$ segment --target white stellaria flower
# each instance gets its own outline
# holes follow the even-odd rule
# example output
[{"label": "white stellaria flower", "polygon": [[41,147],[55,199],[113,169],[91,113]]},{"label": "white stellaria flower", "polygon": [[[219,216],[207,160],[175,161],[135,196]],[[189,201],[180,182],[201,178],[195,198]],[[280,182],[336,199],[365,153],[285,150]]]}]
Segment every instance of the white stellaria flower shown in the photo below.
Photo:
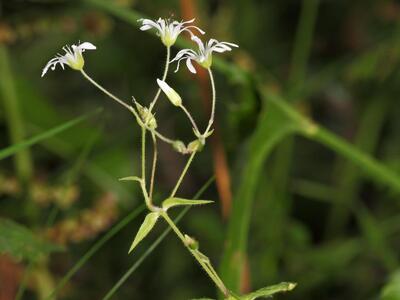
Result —
[{"label": "white stellaria flower", "polygon": [[192,25],[187,25],[193,23],[195,19],[183,22],[173,21],[172,22],[166,19],[159,18],[157,21],[155,21],[148,19],[139,19],[138,21],[143,23],[139,30],[145,31],[154,28],[157,30],[157,34],[160,36],[161,40],[165,46],[169,47],[173,45],[176,41],[177,37],[184,31],[189,32],[191,36],[193,36],[192,29],[196,29],[198,31],[202,34],[206,33],[196,26]]},{"label": "white stellaria flower", "polygon": [[64,63],[70,67],[75,70],[82,70],[84,65],[84,59],[82,53],[86,50],[95,50],[96,46],[89,42],[85,42],[77,45],[72,45],[71,47],[67,45],[62,48],[65,52],[65,55],[58,54],[46,64],[46,65],[43,69],[41,77],[42,77],[47,73],[48,69],[55,70],[58,63],[64,70]]},{"label": "white stellaria flower", "polygon": [[196,42],[199,48],[198,52],[191,49],[184,49],[179,51],[175,57],[171,62],[178,61],[177,67],[175,71],[176,73],[179,69],[179,65],[181,60],[186,60],[186,64],[188,68],[192,73],[196,73],[196,71],[192,64],[192,60],[196,61],[198,64],[207,69],[211,67],[212,63],[212,52],[222,53],[226,51],[231,51],[233,47],[240,47],[234,43],[224,42],[220,42],[214,39],[210,39],[205,45],[198,37],[193,35],[192,40]]}]

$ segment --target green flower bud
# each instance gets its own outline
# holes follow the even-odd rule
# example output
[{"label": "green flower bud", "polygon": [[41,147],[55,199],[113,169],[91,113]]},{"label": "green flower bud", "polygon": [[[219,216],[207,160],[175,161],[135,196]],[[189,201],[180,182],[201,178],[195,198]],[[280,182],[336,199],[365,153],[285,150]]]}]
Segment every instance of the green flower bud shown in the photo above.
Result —
[{"label": "green flower bud", "polygon": [[187,149],[185,145],[182,141],[178,140],[176,140],[172,145],[175,150],[180,153],[185,154],[187,153]]},{"label": "green flower bud", "polygon": [[187,149],[188,153],[198,152],[202,151],[204,144],[199,140],[194,140],[188,144]]},{"label": "green flower bud", "polygon": [[157,79],[157,82],[159,86],[166,95],[173,105],[178,106],[178,107],[182,105],[182,100],[179,94],[164,81]]},{"label": "green flower bud", "polygon": [[199,246],[199,245],[198,241],[197,241],[193,238],[185,234],[184,236],[185,240],[185,244],[191,249],[194,250],[198,250]]},{"label": "green flower bud", "polygon": [[138,102],[135,102],[137,109],[142,120],[150,129],[154,129],[157,128],[157,124],[156,120],[154,116],[149,110],[147,107],[145,107],[141,106]]}]

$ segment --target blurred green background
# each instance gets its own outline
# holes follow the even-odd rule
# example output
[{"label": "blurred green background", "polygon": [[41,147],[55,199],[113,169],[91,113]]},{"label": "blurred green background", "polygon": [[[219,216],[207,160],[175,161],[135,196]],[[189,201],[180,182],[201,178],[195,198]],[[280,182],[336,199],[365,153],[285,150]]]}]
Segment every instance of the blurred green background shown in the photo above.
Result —
[{"label": "blurred green background", "polygon": [[[145,104],[153,96],[163,69],[165,50],[157,37],[138,29],[139,17],[188,19],[194,16],[197,24],[207,32],[206,37],[239,44],[240,48],[224,55],[216,54],[213,67],[217,86],[217,132],[208,146],[198,155],[180,191],[183,197],[192,197],[215,173],[215,178],[200,198],[215,200],[215,204],[193,209],[186,213],[180,224],[180,228],[199,239],[202,251],[208,254],[232,290],[245,292],[283,281],[297,282],[298,286],[291,292],[277,295],[275,299],[400,299],[399,253],[400,249],[400,124],[398,98],[400,90],[400,2],[392,0],[285,0],[142,1],[138,0],[0,0],[0,299],[48,299],[53,291],[56,299],[103,299],[108,292],[115,299],[187,299],[217,296],[214,286],[174,235],[162,236],[167,224],[161,222],[132,254],[126,254],[144,215],[143,200],[136,184],[117,181],[122,177],[140,173],[140,130],[131,116],[89,84],[77,71],[57,69],[40,79],[42,67],[66,44],[89,40],[99,49],[85,53],[85,70],[108,89],[130,103],[132,95]],[[177,89],[202,127],[207,123],[208,81],[192,75],[183,67],[178,73],[170,72],[169,83]],[[157,175],[156,198],[160,202],[173,186],[187,159],[160,143],[160,163]],[[185,117],[162,98],[157,109],[160,132],[190,142],[191,129]],[[187,41],[181,40],[174,53]],[[123,277],[121,284],[111,289]]]}]

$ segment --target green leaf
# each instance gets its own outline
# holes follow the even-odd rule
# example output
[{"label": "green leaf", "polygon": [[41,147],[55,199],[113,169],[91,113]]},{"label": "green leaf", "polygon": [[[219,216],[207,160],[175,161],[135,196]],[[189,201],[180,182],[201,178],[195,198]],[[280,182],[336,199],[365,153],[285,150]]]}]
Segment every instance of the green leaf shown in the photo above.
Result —
[{"label": "green leaf", "polygon": [[158,212],[152,212],[147,215],[144,221],[138,231],[130,248],[128,253],[129,253],[137,246],[139,242],[145,238],[154,226],[160,215]]},{"label": "green leaf", "polygon": [[269,297],[277,293],[290,291],[294,289],[295,288],[297,284],[295,283],[286,282],[282,282],[282,283],[263,288],[249,294],[241,297],[242,300],[253,300],[259,298],[264,298]]},{"label": "green leaf", "polygon": [[166,210],[172,207],[177,206],[185,206],[200,205],[212,203],[214,201],[206,200],[191,200],[182,198],[178,198],[174,197],[172,198],[167,198],[167,199],[163,201],[162,206],[164,210]]},{"label": "green leaf", "polygon": [[27,228],[13,221],[8,219],[0,218],[0,254],[6,253],[17,259],[24,259],[33,260],[42,255],[46,255],[52,252],[57,251],[61,251],[63,248],[40,239],[31,231]]},{"label": "green leaf", "polygon": [[140,183],[142,182],[142,179],[140,177],[134,176],[130,176],[128,177],[124,177],[119,179],[119,181],[136,181]]},{"label": "green leaf", "polygon": [[400,271],[396,271],[391,277],[391,278],[388,283],[384,286],[382,290],[380,299],[383,300],[400,300]]}]

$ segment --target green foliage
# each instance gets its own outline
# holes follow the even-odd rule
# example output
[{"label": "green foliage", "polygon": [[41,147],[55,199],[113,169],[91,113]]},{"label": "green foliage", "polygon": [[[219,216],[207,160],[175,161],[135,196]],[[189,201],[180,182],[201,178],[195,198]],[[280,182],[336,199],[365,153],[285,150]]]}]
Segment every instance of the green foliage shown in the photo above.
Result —
[{"label": "green foliage", "polygon": [[396,270],[396,272],[392,274],[390,279],[387,284],[383,287],[380,297],[381,300],[399,300],[400,298],[400,272]]},{"label": "green foliage", "polygon": [[129,250],[128,253],[132,252],[133,250],[138,244],[141,241],[147,236],[154,226],[160,216],[160,213],[156,212],[152,212],[147,214],[135,237]]},{"label": "green foliage", "polygon": [[11,220],[3,218],[0,218],[0,254],[7,254],[19,260],[28,260],[32,261],[39,258],[54,252],[62,251],[63,248],[41,239],[34,233],[27,228]]},{"label": "green foliage", "polygon": [[258,181],[260,178],[264,163],[276,145],[286,137],[296,132],[295,123],[273,106],[269,106],[265,108],[258,122],[259,126],[250,138],[249,143],[249,150],[247,156],[247,163],[241,175],[241,183],[236,192],[233,211],[228,234],[226,251],[224,255],[221,270],[224,278],[233,291],[238,291],[239,279],[242,270],[247,246],[248,232],[250,224],[252,203],[254,199]]},{"label": "green foliage", "polygon": [[181,198],[173,197],[174,198],[169,198],[163,201],[162,203],[162,207],[164,210],[168,210],[170,208],[177,206],[185,206],[202,205],[206,204],[213,203],[213,201],[207,200],[194,200]]},{"label": "green foliage", "polygon": [[282,283],[260,289],[247,295],[241,296],[240,299],[245,300],[254,300],[260,298],[267,298],[272,296],[277,293],[286,292],[293,290],[296,286],[296,284],[294,283],[290,283],[284,282]]}]

